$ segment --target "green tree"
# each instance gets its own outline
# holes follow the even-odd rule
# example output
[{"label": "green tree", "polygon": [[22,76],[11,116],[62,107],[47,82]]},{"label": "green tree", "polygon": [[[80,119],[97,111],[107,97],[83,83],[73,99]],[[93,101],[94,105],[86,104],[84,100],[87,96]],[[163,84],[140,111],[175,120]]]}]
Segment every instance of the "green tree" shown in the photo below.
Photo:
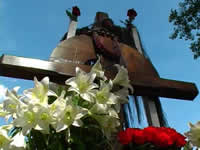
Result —
[{"label": "green tree", "polygon": [[174,30],[171,36],[170,37],[171,39],[175,39],[178,38],[191,41],[190,45],[190,49],[191,49],[194,55],[194,59],[198,58],[200,55],[200,0],[184,0],[184,2],[180,2],[179,4],[179,8],[174,10],[172,9],[170,13],[169,20],[170,23],[173,23],[174,27]]}]

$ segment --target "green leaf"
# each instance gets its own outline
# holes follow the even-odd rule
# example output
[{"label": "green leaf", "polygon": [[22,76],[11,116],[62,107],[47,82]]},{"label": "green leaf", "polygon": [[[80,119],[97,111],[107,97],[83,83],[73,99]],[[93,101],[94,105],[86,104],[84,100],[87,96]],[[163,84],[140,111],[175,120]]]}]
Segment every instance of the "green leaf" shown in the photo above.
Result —
[{"label": "green leaf", "polygon": [[184,150],[193,150],[193,148],[191,147],[189,142],[187,142],[183,149]]},{"label": "green leaf", "polygon": [[71,12],[67,10],[66,9],[66,13],[69,18],[72,19],[73,16]]},{"label": "green leaf", "polygon": [[74,96],[73,95],[72,100],[73,104],[77,106],[78,105],[80,100],[80,96],[78,95]]},{"label": "green leaf", "polygon": [[36,130],[34,130],[32,129],[29,136],[29,140],[28,142],[32,144],[30,144],[31,146],[31,150],[36,150],[34,149],[41,150],[46,150],[47,146],[46,147],[46,142],[45,135],[40,132]]},{"label": "green leaf", "polygon": [[11,136],[11,138],[15,136],[16,134],[22,130],[22,128],[20,127],[15,127],[12,129],[11,130],[9,133],[9,136]]},{"label": "green leaf", "polygon": [[48,104],[52,104],[57,98],[54,96],[49,96],[48,99]]},{"label": "green leaf", "polygon": [[196,34],[199,32],[200,22],[200,16],[198,15],[200,12],[200,1],[198,0],[194,1],[190,0],[183,0],[183,2],[180,2],[176,11],[176,9],[174,10],[172,9],[169,16],[169,22],[172,23],[174,27],[172,35],[171,34],[170,39],[175,39],[177,38],[191,41],[190,46],[190,48],[194,54],[194,59],[196,59],[200,56],[197,54],[196,53],[200,50],[200,46],[198,46],[199,40],[198,41],[199,36]]}]

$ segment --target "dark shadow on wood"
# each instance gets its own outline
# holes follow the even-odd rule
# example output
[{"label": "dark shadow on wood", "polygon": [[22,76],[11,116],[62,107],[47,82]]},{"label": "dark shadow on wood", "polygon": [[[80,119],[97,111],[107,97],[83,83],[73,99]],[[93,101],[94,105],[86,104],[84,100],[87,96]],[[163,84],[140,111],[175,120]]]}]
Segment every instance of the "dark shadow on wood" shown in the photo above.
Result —
[{"label": "dark shadow on wood", "polygon": [[[79,67],[85,71],[89,72],[91,68],[90,66],[78,64],[68,63],[58,63],[47,61],[36,59],[20,57],[7,55],[2,55],[0,59],[0,75],[3,76],[18,78],[32,80],[35,75],[39,80],[46,76],[49,76],[50,81],[61,84],[64,84],[66,79],[70,77],[75,76],[75,67]],[[135,95],[140,96],[156,96],[170,98],[183,99],[188,100],[192,100],[198,95],[198,90],[195,84],[193,83],[179,81],[164,79],[156,77],[150,76],[147,74],[142,74],[138,72],[130,72],[129,76],[131,83],[135,90]],[[113,79],[117,71],[112,71],[112,73],[110,68],[109,70],[106,70],[105,75],[109,78]]]}]

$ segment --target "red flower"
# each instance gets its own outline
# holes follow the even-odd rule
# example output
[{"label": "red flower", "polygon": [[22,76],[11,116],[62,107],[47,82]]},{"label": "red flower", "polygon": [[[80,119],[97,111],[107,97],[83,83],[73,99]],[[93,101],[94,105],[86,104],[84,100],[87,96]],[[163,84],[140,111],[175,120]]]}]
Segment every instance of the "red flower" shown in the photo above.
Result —
[{"label": "red flower", "polygon": [[154,142],[153,140],[153,144],[155,144],[155,146],[163,148],[166,148],[171,146],[175,143],[174,142],[171,136],[165,132],[164,131],[160,131],[156,136]]},{"label": "red flower", "polygon": [[152,126],[145,128],[144,131],[146,137],[146,141],[151,143],[158,147],[168,147],[173,145],[174,143],[173,139],[172,139],[171,135],[166,132],[165,128],[151,127]]},{"label": "red flower", "polygon": [[177,136],[176,143],[175,143],[177,147],[182,147],[187,143],[185,139],[187,138],[182,135],[178,133],[177,132]]},{"label": "red flower", "polygon": [[130,128],[128,128],[124,131],[120,131],[118,134],[118,139],[120,143],[125,145],[130,143],[132,140],[132,136],[133,138],[132,133],[132,129]]},{"label": "red flower", "polygon": [[129,9],[127,13],[127,16],[131,18],[135,18],[137,16],[137,12],[132,8],[133,9]]},{"label": "red flower", "polygon": [[174,142],[177,147],[183,147],[187,142],[184,140],[187,138],[182,135],[176,132],[177,131],[171,128],[169,128],[161,127],[160,129],[164,131],[169,135],[170,135]]},{"label": "red flower", "polygon": [[80,16],[80,9],[76,6],[75,5],[72,9],[72,14],[75,16]]},{"label": "red flower", "polygon": [[138,145],[142,145],[146,143],[148,143],[152,144],[158,148],[169,148],[173,146],[175,146],[179,148],[183,147],[186,144],[185,137],[178,133],[174,129],[170,128],[162,127],[152,127],[152,126],[142,129],[133,128],[129,128],[124,131],[122,131],[118,134],[118,138],[121,144],[128,144],[131,142],[133,142]]},{"label": "red flower", "polygon": [[157,132],[158,132],[156,127],[148,126],[150,127],[144,128],[144,132],[146,140],[146,141],[152,143],[155,139],[156,134],[157,136]]},{"label": "red flower", "polygon": [[134,129],[133,131],[132,129],[133,138],[133,142],[136,144],[140,145],[145,144],[146,140],[145,138],[144,131],[140,129]]}]

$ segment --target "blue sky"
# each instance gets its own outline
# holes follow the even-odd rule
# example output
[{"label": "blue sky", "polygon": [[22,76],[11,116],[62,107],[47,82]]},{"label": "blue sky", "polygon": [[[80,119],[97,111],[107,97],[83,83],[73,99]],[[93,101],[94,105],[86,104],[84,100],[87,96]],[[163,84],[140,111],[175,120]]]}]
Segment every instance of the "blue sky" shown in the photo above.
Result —
[{"label": "blue sky", "polygon": [[[140,33],[144,47],[162,78],[185,81],[195,82],[198,88],[200,88],[199,84],[200,82],[199,74],[200,60],[194,60],[191,52],[189,49],[189,43],[181,40],[171,40],[168,38],[174,27],[168,22],[168,18],[171,8],[176,8],[180,0],[167,0],[169,1],[153,0],[149,1],[145,0],[140,0],[136,1],[130,0],[98,0],[58,0],[60,1],[52,0],[20,0],[16,1],[10,0],[0,0],[0,55],[5,54],[42,59],[47,60],[53,50],[59,42],[59,41],[68,28],[69,20],[65,13],[66,9],[76,5],[80,7],[82,13],[79,19],[78,27],[86,26],[92,23],[97,11],[103,11],[108,12],[115,24],[122,25],[119,20],[126,20],[126,13],[129,8],[134,8],[139,13],[134,23],[137,27]],[[188,122],[196,123],[200,118],[200,98],[198,95],[194,101],[187,101],[172,99],[160,98],[170,126],[182,133],[188,130]],[[3,99],[3,94],[6,88],[10,89],[17,85],[22,87],[21,90],[29,88],[33,86],[33,82],[12,78],[0,77],[0,99]]]}]

